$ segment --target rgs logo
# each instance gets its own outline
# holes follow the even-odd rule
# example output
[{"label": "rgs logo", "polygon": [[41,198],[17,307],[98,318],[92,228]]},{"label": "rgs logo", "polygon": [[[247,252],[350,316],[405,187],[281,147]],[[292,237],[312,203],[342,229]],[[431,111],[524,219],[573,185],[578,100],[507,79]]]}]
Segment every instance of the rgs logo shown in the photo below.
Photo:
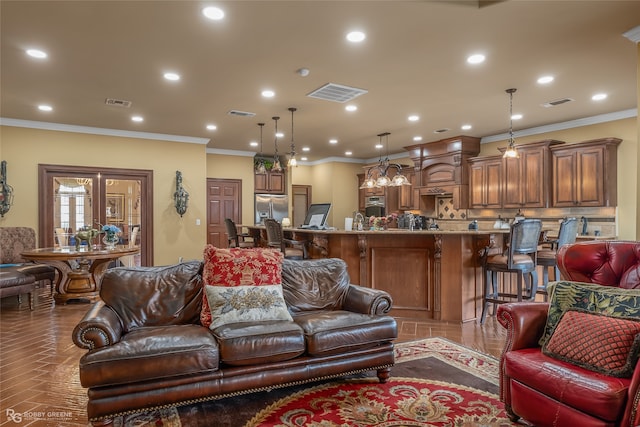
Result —
[{"label": "rgs logo", "polygon": [[7,408],[6,413],[7,420],[13,421],[14,423],[18,423],[22,422],[23,416],[22,418],[22,413],[16,412],[12,409],[8,409]]}]

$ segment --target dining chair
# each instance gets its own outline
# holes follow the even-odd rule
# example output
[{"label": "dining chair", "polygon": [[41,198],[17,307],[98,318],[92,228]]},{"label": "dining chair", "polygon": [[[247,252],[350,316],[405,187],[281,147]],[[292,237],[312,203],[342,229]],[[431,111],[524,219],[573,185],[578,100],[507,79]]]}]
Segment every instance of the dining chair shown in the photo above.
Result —
[{"label": "dining chair", "polygon": [[279,222],[272,218],[263,219],[266,230],[267,240],[267,247],[278,248],[284,253],[284,257],[288,259],[304,259],[308,258],[306,242],[299,241],[284,238],[282,226]]},{"label": "dining chair", "polygon": [[578,219],[573,218],[564,218],[560,224],[557,239],[553,240],[547,240],[537,252],[537,257],[536,264],[542,267],[542,285],[538,287],[537,292],[544,295],[545,302],[547,299],[547,292],[546,288],[549,281],[549,268],[554,268],[554,280],[560,280],[560,272],[558,268],[556,259],[557,251],[562,245],[574,243],[576,240],[578,229]]},{"label": "dining chair", "polygon": [[[535,299],[537,288],[536,262],[539,238],[542,228],[542,222],[538,219],[523,219],[513,223],[510,227],[509,241],[507,247],[502,253],[491,255],[488,249],[484,251],[483,262],[483,278],[484,282],[483,305],[480,323],[484,323],[489,306],[493,304],[495,314],[497,304],[509,302]],[[505,279],[509,273],[517,274],[515,294],[507,284]],[[501,273],[502,284],[498,282],[498,273]],[[523,280],[525,285],[523,289]]]},{"label": "dining chair", "polygon": [[[139,231],[140,226],[134,226],[131,231],[128,242],[128,247],[131,248],[136,246],[137,235]],[[134,255],[128,255],[119,258],[120,262],[123,266],[130,267],[135,267],[136,265]]]},{"label": "dining chair", "polygon": [[233,248],[245,248],[254,247],[254,242],[250,240],[250,235],[245,233],[238,233],[236,224],[233,220],[229,218],[225,218],[225,224],[227,232],[228,238],[228,247]]}]

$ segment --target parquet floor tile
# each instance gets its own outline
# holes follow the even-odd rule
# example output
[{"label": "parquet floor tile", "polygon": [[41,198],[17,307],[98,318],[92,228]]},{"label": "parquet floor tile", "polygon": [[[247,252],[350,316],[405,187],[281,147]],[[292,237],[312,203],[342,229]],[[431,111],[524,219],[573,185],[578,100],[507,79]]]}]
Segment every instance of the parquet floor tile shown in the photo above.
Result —
[{"label": "parquet floor tile", "polygon": [[[86,351],[75,346],[71,338],[73,329],[90,307],[86,303],[55,305],[48,286],[37,290],[36,309],[30,312],[26,295],[19,306],[16,297],[10,297],[0,300],[0,427],[38,427],[42,426],[71,427],[88,426],[85,409],[87,400],[86,390],[81,387],[78,375],[78,361]],[[493,318],[489,318],[482,327],[476,322],[465,323],[430,321],[398,318],[399,341],[410,341],[430,337],[443,337],[484,353],[499,357],[506,338],[506,332]],[[11,415],[24,415],[19,423]]]}]

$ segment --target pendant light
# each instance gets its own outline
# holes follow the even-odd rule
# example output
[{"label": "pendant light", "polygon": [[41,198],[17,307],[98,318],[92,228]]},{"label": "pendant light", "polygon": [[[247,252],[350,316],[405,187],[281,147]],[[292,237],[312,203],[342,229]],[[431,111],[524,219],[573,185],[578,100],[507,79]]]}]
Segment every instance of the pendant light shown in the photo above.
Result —
[{"label": "pendant light", "polygon": [[259,158],[256,164],[255,171],[256,173],[260,174],[264,174],[268,171],[266,171],[265,161],[263,157],[263,128],[265,124],[266,123],[257,123],[260,128],[260,149]]},{"label": "pendant light", "polygon": [[[398,164],[394,163],[390,163],[388,155],[388,140],[389,132],[385,132],[377,135],[380,140],[380,146],[382,146],[382,138],[386,137],[386,146],[387,154],[384,160],[380,157],[378,165],[369,168],[367,172],[367,178],[359,188],[363,189],[388,187],[406,185],[412,185],[405,176],[401,174],[402,167]],[[396,175],[391,179],[388,175],[388,171],[390,167],[396,168]],[[373,172],[377,170],[378,172],[378,178],[373,178]]]},{"label": "pendant light", "polygon": [[273,166],[272,165],[271,171],[276,172],[282,172],[283,170],[279,157],[277,139],[278,141],[278,126],[277,128],[279,118],[281,117],[276,116],[272,117],[275,123],[275,140],[274,144],[275,146],[275,150]]},{"label": "pendant light", "polygon": [[287,109],[291,112],[291,144],[290,146],[291,150],[289,154],[288,166],[291,167],[297,166],[297,161],[295,156],[296,156],[294,140],[294,121],[293,119],[294,113],[297,109],[295,107],[291,107]]},{"label": "pendant light", "polygon": [[510,119],[509,136],[509,141],[507,149],[503,154],[503,158],[518,158],[519,154],[516,148],[515,143],[512,124],[513,116],[513,110],[512,106],[513,102],[513,94],[518,89],[512,88],[506,90],[510,97],[510,106],[509,115]]}]

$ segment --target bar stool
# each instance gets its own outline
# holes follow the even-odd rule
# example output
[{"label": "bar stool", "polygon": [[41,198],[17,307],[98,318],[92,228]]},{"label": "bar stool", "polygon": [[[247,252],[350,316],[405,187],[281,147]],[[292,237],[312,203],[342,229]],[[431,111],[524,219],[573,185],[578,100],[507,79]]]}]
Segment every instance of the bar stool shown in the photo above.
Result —
[{"label": "bar stool", "polygon": [[538,249],[536,264],[543,267],[542,272],[542,285],[538,287],[537,292],[544,295],[545,302],[547,299],[547,287],[549,279],[548,268],[554,268],[554,280],[559,280],[560,274],[557,264],[556,257],[557,251],[562,245],[574,243],[576,240],[578,229],[578,220],[575,218],[565,218],[560,224],[557,239],[545,242],[551,246]]},{"label": "bar stool", "polygon": [[255,246],[254,242],[247,240],[250,236],[247,234],[239,234],[237,230],[237,226],[233,220],[229,218],[225,218],[225,224],[228,236],[228,247],[233,248],[249,248]]},{"label": "bar stool", "polygon": [[[491,255],[487,248],[483,257],[484,289],[483,306],[480,323],[484,323],[489,306],[493,304],[495,313],[497,304],[526,299],[534,300],[537,289],[536,261],[539,237],[542,229],[542,221],[537,219],[524,219],[512,224],[510,228],[510,234],[508,246],[502,254]],[[503,273],[503,278],[506,273],[517,273],[517,293],[507,292],[499,287],[498,279],[498,273]],[[523,278],[525,283],[525,287],[523,290]]]},{"label": "bar stool", "polygon": [[269,247],[278,248],[284,253],[284,257],[288,259],[302,260],[308,258],[306,242],[289,239],[284,238],[284,234],[282,229],[282,225],[276,219],[268,218],[263,220],[266,230],[268,245]]}]

